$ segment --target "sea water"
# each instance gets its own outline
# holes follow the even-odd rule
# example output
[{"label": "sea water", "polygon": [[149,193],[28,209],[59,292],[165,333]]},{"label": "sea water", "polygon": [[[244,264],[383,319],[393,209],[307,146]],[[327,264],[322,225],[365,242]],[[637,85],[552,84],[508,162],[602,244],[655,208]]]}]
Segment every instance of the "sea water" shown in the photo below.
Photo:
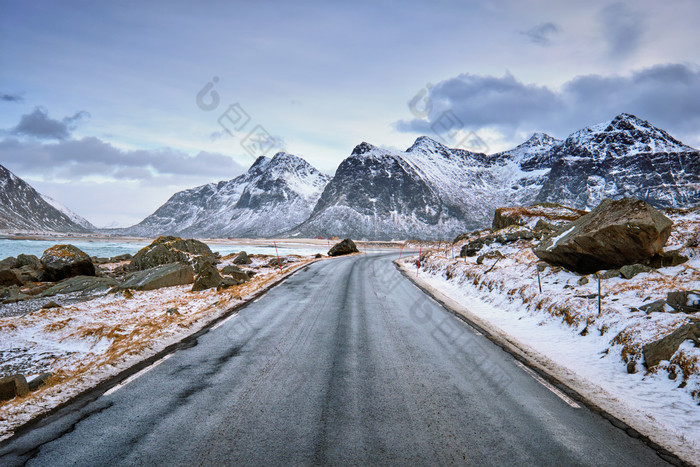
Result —
[{"label": "sea water", "polygon": [[[40,257],[46,249],[56,244],[69,243],[80,249],[90,256],[108,258],[127,253],[133,254],[151,242],[126,242],[102,240],[79,240],[71,239],[43,240],[11,239],[0,239],[0,259],[21,254],[30,254]],[[208,243],[213,252],[219,252],[222,256],[232,253],[245,251],[250,254],[276,255],[275,247],[272,242],[268,245],[255,245]],[[301,255],[313,255],[317,253],[326,254],[328,249],[322,245],[312,245],[278,246],[277,251],[280,255],[296,254]]]}]

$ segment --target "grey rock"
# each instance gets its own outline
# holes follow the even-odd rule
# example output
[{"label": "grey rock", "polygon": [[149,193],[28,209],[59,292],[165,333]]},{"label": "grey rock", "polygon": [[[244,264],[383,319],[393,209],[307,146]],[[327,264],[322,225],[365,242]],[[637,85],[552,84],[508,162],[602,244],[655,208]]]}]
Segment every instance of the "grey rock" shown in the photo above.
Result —
[{"label": "grey rock", "polygon": [[589,280],[587,276],[584,276],[580,278],[577,283],[581,286],[585,285],[589,283]]},{"label": "grey rock", "polygon": [[620,268],[620,274],[626,279],[630,279],[640,273],[644,273],[652,271],[652,268],[648,266],[640,264],[636,264],[632,265],[627,265]]},{"label": "grey rock", "polygon": [[649,266],[656,269],[664,267],[671,267],[679,265],[685,263],[690,259],[686,256],[681,254],[679,250],[672,250],[665,252],[660,252],[655,255],[651,258],[649,262]]},{"label": "grey rock", "polygon": [[119,284],[115,279],[107,277],[83,276],[75,276],[61,281],[51,286],[39,295],[41,297],[48,297],[60,294],[80,293],[82,295],[90,295],[94,294],[105,293]]},{"label": "grey rock", "polygon": [[124,281],[118,286],[122,289],[145,290],[152,290],[164,287],[168,287],[194,283],[194,272],[192,267],[187,264],[177,263],[168,264],[140,271],[133,272],[124,277]]},{"label": "grey rock", "polygon": [[17,275],[23,283],[35,282],[39,282],[43,280],[44,275],[43,271],[39,271],[30,265],[26,265],[14,270]]},{"label": "grey rock", "polygon": [[0,286],[23,285],[23,282],[19,276],[16,272],[16,269],[12,269],[6,268],[8,269],[0,269]]},{"label": "grey rock", "polygon": [[28,382],[28,387],[30,391],[36,390],[47,383],[47,382],[52,375],[53,374],[49,372],[45,372],[36,377]]},{"label": "grey rock", "polygon": [[630,198],[626,198],[616,201],[606,199],[590,213],[563,227],[555,234],[547,238],[533,251],[541,260],[566,267],[571,270],[582,273],[589,273],[604,269],[618,268],[622,266],[647,261],[662,249],[670,234],[673,223],[659,211],[642,201]]},{"label": "grey rock", "polygon": [[337,256],[345,255],[359,252],[354,242],[351,239],[347,238],[331,247],[327,254],[332,257]]},{"label": "grey rock", "polygon": [[95,267],[89,256],[75,246],[68,244],[62,245],[55,245],[44,251],[41,260],[46,272],[46,278],[50,281],[59,281],[63,279],[80,275],[87,276],[95,276]]},{"label": "grey rock", "polygon": [[678,312],[689,313],[695,313],[700,311],[700,291],[696,290],[689,291],[680,291],[667,293],[666,303]]},{"label": "grey rock", "polygon": [[498,243],[503,245],[513,243],[520,240],[533,240],[541,237],[541,232],[535,232],[526,227],[516,226],[510,226],[505,228],[484,236],[477,238],[462,246],[460,253],[460,257],[469,257],[474,256],[485,246]]},{"label": "grey rock", "polygon": [[0,400],[10,400],[17,396],[21,397],[26,396],[29,392],[29,387],[24,376],[20,374],[8,376],[0,379]]},{"label": "grey rock", "polygon": [[233,260],[233,264],[244,265],[251,264],[252,260],[250,259],[245,251],[241,251]]},{"label": "grey rock", "polygon": [[221,273],[226,275],[230,275],[236,273],[244,273],[243,269],[235,265],[227,265],[222,268]]},{"label": "grey rock", "polygon": [[643,353],[647,368],[650,369],[664,360],[669,360],[678,349],[681,343],[687,340],[692,340],[696,346],[700,345],[700,320],[696,322],[680,326],[679,328],[666,336],[653,342],[643,346]]},{"label": "grey rock", "polygon": [[222,279],[215,265],[210,262],[203,262],[200,267],[192,288],[192,291],[200,291],[217,287],[222,283]]},{"label": "grey rock", "polygon": [[479,265],[483,264],[484,260],[498,260],[504,258],[504,256],[500,251],[496,250],[492,250],[485,254],[479,256],[477,259],[476,263]]},{"label": "grey rock", "polygon": [[666,301],[662,299],[657,301],[640,306],[638,308],[648,314],[652,313],[665,312],[666,310]]},{"label": "grey rock", "polygon": [[605,273],[600,274],[600,278],[606,280],[604,279],[618,278],[622,275],[619,269],[612,269],[604,272]]},{"label": "grey rock", "polygon": [[2,260],[0,260],[0,269],[15,269],[19,267],[20,267],[20,265],[16,257],[7,257]]},{"label": "grey rock", "polygon": [[129,271],[140,271],[167,264],[176,262],[189,263],[192,256],[196,264],[197,257],[203,257],[214,262],[215,258],[209,247],[202,242],[194,239],[189,239],[183,240],[182,238],[170,236],[161,236],[135,254],[132,259],[128,267]]},{"label": "grey rock", "polygon": [[42,270],[43,266],[39,258],[34,255],[21,254],[17,256],[17,268],[21,268],[25,266],[29,266],[35,270]]},{"label": "grey rock", "polygon": [[130,260],[134,257],[130,253],[127,253],[119,255],[110,258],[108,262],[112,263],[124,261]]}]

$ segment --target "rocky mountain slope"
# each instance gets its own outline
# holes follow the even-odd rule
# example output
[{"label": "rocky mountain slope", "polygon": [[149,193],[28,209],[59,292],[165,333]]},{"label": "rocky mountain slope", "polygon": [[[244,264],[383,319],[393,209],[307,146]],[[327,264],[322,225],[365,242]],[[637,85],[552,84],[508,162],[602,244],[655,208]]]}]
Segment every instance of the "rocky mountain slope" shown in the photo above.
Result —
[{"label": "rocky mountain slope", "polygon": [[459,149],[450,149],[427,137],[420,137],[404,152],[386,150],[364,142],[356,147],[350,156],[342,162],[320,198],[309,219],[292,231],[291,235],[314,236],[328,236],[335,235],[384,240],[399,238],[445,239],[489,223],[496,207],[514,203],[528,203],[534,200],[548,171],[543,156],[558,141],[546,135],[536,134],[529,140],[511,151],[488,156]]},{"label": "rocky mountain slope", "polygon": [[0,165],[0,231],[65,232],[85,233],[92,229],[90,224],[61,205],[62,209],[58,209],[44,198],[31,186],[4,167]]},{"label": "rocky mountain slope", "polygon": [[656,207],[689,207],[698,205],[700,201],[700,152],[676,140],[666,132],[635,116],[622,113],[610,121],[582,129],[569,136],[562,144],[555,147],[549,155],[552,169],[537,197],[537,201],[553,201],[576,208],[590,209],[596,206],[606,197],[616,198],[631,197],[643,200]]},{"label": "rocky mountain slope", "polygon": [[111,233],[142,236],[175,235],[194,237],[267,237],[278,235],[305,220],[311,212],[329,178],[299,157],[280,152],[271,159],[263,156],[257,159],[247,172],[231,180],[208,184],[176,193],[161,207],[137,225],[126,229],[114,229]]}]

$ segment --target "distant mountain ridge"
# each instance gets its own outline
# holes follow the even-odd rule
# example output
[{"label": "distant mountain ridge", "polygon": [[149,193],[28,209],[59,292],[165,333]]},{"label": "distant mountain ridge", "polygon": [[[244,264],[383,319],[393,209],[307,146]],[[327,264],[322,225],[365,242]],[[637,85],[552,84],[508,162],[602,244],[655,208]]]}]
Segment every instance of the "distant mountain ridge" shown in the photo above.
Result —
[{"label": "distant mountain ridge", "polygon": [[0,231],[15,232],[19,231],[32,232],[58,232],[87,233],[92,225],[60,204],[61,210],[54,206],[55,202],[51,203],[31,186],[0,164]]},{"label": "distant mountain ridge", "polygon": [[[496,207],[530,205],[539,202],[555,202],[579,209],[592,209],[604,198],[637,197],[657,207],[691,207],[700,205],[700,152],[680,142],[664,131],[633,115],[623,113],[608,121],[578,130],[561,141],[543,133],[536,133],[515,148],[490,155],[449,148],[423,135],[404,151],[384,149],[362,141],[341,164],[332,177],[323,174],[301,158],[282,152],[271,158],[259,157],[246,173],[231,180],[211,183],[176,193],[154,213],[132,227],[99,230],[104,233],[151,237],[164,234],[206,238],[211,237],[338,236],[362,239],[449,239],[466,231],[490,226]],[[89,231],[95,227],[49,198],[45,199],[2,167],[0,171],[0,197],[4,196],[0,212],[0,229],[10,230]]]},{"label": "distant mountain ridge", "polygon": [[137,225],[124,229],[111,229],[112,233],[140,236],[154,236],[166,234],[193,237],[270,237],[282,234],[308,217],[329,178],[299,157],[281,151],[271,158],[260,156],[246,173],[231,180],[209,184],[176,193],[161,207]]}]

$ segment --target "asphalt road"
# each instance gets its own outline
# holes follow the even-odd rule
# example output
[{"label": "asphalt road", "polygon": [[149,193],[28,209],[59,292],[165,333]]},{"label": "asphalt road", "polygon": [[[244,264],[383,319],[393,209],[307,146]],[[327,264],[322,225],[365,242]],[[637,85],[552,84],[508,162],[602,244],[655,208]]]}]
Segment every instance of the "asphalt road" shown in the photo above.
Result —
[{"label": "asphalt road", "polygon": [[594,413],[556,395],[506,353],[430,299],[404,277],[390,264],[396,254],[365,255],[321,261],[298,273],[198,339],[196,345],[176,351],[139,376],[102,394],[93,394],[45,419],[37,426],[0,444],[0,465],[454,465],[608,465],[623,466],[666,465],[655,452]]}]

